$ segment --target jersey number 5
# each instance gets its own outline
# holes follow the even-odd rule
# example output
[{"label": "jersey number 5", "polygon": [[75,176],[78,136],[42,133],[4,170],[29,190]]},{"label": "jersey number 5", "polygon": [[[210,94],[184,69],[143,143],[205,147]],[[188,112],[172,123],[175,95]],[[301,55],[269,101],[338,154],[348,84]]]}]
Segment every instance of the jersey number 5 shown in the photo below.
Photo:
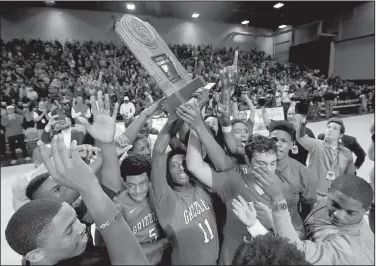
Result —
[{"label": "jersey number 5", "polygon": [[205,245],[207,243],[214,238],[214,236],[211,228],[209,223],[207,219],[205,219],[204,223],[206,228],[209,233],[209,237],[208,239],[208,235],[204,228],[204,227],[201,222],[198,224],[204,235],[204,241]]},{"label": "jersey number 5", "polygon": [[155,238],[155,240],[157,240],[157,236],[156,232],[153,232],[157,229],[155,228],[153,228],[149,230],[149,238]]}]

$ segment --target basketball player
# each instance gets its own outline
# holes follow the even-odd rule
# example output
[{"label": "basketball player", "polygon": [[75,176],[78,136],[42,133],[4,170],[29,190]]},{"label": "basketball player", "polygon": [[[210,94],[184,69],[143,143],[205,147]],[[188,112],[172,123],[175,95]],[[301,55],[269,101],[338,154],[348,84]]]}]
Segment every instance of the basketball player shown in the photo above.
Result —
[{"label": "basketball player", "polygon": [[138,155],[131,155],[125,158],[121,165],[121,175],[125,182],[126,189],[117,196],[114,199],[115,204],[120,211],[130,227],[144,251],[151,265],[155,265],[161,262],[163,253],[168,243],[167,239],[161,237],[162,233],[157,217],[154,211],[153,201],[149,201],[149,180],[151,172],[151,161],[150,156],[136,154]]},{"label": "basketball player", "polygon": [[193,180],[192,176],[187,170],[185,160],[185,152],[178,149],[174,149],[166,155],[166,150],[172,135],[171,132],[175,124],[169,120],[158,135],[153,151],[152,162],[152,184],[151,195],[155,202],[159,222],[166,233],[168,238],[172,244],[173,249],[171,259],[173,265],[185,264],[186,265],[216,265],[219,251],[219,242],[216,221],[214,211],[209,193],[205,190],[201,184]]}]

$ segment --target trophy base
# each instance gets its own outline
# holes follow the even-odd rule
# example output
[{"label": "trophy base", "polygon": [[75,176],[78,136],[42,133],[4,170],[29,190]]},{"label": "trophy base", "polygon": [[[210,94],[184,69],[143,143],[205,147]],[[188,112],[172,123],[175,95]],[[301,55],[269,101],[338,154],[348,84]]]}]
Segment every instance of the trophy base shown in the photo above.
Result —
[{"label": "trophy base", "polygon": [[190,99],[193,93],[199,89],[200,88],[205,87],[203,82],[200,78],[196,78],[193,80],[181,89],[173,94],[169,96],[163,104],[164,109],[168,112],[171,117],[170,119],[176,120],[178,118],[176,114],[176,110],[178,106],[184,103]]}]

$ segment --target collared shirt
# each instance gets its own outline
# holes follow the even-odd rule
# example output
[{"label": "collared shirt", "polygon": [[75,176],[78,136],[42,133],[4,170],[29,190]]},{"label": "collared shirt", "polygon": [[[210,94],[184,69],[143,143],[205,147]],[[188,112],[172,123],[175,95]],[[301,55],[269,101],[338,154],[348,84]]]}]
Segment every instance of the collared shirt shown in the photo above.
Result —
[{"label": "collared shirt", "polygon": [[319,140],[310,138],[306,135],[297,141],[310,153],[310,158],[308,167],[318,179],[317,188],[318,193],[326,195],[331,185],[332,181],[327,179],[327,172],[330,171],[335,172],[335,177],[345,174],[349,174],[353,175],[355,172],[355,167],[353,162],[353,158],[350,150],[345,147],[342,143],[338,143],[338,147],[335,149],[331,148],[328,143],[324,140]]},{"label": "collared shirt", "polygon": [[326,205],[327,198],[325,197],[317,203],[304,223],[306,230],[306,235],[305,240],[300,240],[294,231],[290,219],[289,211],[277,212],[272,212],[273,218],[274,229],[277,235],[287,238],[290,243],[294,243],[298,249],[304,253],[308,262],[314,265],[374,265],[374,235],[363,217],[359,224],[353,225],[336,226],[331,224]]},{"label": "collared shirt", "polygon": [[317,196],[316,187],[317,180],[312,171],[305,166],[294,159],[288,157],[283,163],[279,162],[277,166],[276,174],[282,182],[283,193],[287,202],[289,210],[291,216],[291,220],[295,230],[299,235],[299,237],[303,238],[304,234],[303,222],[301,218],[298,210],[298,206],[299,202],[306,204],[313,204],[317,202]]}]

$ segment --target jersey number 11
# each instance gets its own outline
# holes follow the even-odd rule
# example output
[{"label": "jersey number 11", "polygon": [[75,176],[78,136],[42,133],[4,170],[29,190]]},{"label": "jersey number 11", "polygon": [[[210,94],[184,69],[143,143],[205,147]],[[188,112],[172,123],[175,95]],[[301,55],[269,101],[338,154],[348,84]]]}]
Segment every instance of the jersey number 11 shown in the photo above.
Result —
[{"label": "jersey number 11", "polygon": [[203,232],[204,236],[204,241],[205,245],[207,243],[214,238],[214,236],[211,228],[209,223],[207,219],[205,219],[204,223],[209,233],[209,235],[210,239],[209,239],[206,231],[205,230],[203,225],[201,224],[203,223],[198,223],[198,224],[200,228]]}]

